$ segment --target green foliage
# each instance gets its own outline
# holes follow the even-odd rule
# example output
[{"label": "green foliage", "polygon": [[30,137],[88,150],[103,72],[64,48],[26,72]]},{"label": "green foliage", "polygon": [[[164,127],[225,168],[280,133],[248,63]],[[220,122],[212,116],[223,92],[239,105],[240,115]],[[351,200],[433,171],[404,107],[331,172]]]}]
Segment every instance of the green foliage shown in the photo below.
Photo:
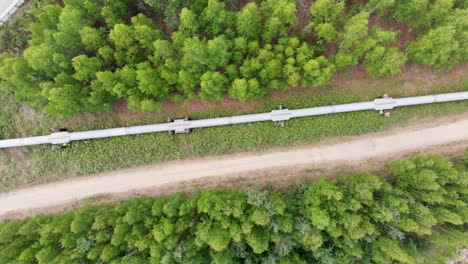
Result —
[{"label": "green foliage", "polygon": [[103,29],[98,29],[91,27],[83,27],[79,32],[81,39],[82,44],[84,45],[87,50],[92,51],[99,49],[102,44],[105,43],[105,33]]},{"label": "green foliage", "polygon": [[335,70],[335,66],[327,61],[324,57],[319,57],[309,61],[304,65],[304,73],[303,86],[322,86],[328,83],[333,75]]},{"label": "green foliage", "polygon": [[408,47],[409,56],[413,61],[430,66],[435,66],[452,65],[458,62],[462,59],[462,49],[464,44],[458,43],[456,36],[457,32],[453,26],[443,26],[431,30],[415,42],[411,43]]},{"label": "green foliage", "polygon": [[421,28],[428,28],[437,24],[444,20],[452,11],[453,13],[454,1],[452,0],[438,0],[434,1],[422,0],[411,0],[407,1],[397,0],[394,7],[395,11],[395,16],[396,20],[400,22],[402,21],[409,22],[410,26]]},{"label": "green foliage", "polygon": [[183,34],[189,36],[194,36],[197,34],[199,27],[197,19],[195,14],[190,10],[186,8],[183,8],[180,14],[180,21],[179,31]]},{"label": "green foliage", "polygon": [[200,98],[207,100],[209,99],[222,100],[226,90],[228,81],[226,77],[219,72],[207,72],[201,76],[201,85]]},{"label": "green foliage", "polygon": [[414,259],[411,258],[398,241],[393,240],[389,238],[381,238],[376,241],[372,246],[372,260],[376,263],[391,263],[395,261],[399,263],[415,263]]},{"label": "green foliage", "polygon": [[229,93],[230,97],[236,99],[240,100],[244,100],[250,98],[254,98],[259,96],[263,93],[257,80],[255,79],[245,80],[247,79],[235,79],[232,84],[231,88],[229,89]]},{"label": "green foliage", "polygon": [[267,43],[272,42],[275,38],[280,37],[286,36],[289,30],[298,24],[298,19],[296,16],[296,1],[288,0],[266,0],[262,2],[261,9],[265,17],[265,21],[262,38]]},{"label": "green foliage", "polygon": [[335,39],[337,35],[337,32],[333,26],[329,23],[323,23],[316,25],[316,30],[317,36],[324,39],[328,42],[329,42]]},{"label": "green foliage", "polygon": [[366,68],[366,71],[370,73],[373,77],[377,78],[385,76],[391,76],[395,75],[400,72],[405,63],[407,59],[406,56],[395,48],[387,48],[378,46],[367,53],[365,57],[364,64]]},{"label": "green foliage", "polygon": [[85,55],[80,55],[72,59],[72,64],[75,71],[74,78],[79,81],[88,81],[92,79],[96,74],[99,71],[103,68],[103,64],[102,61],[97,58],[94,57],[90,58]]},{"label": "green foliage", "polygon": [[[35,5],[24,19],[17,20],[0,31],[1,50],[14,54],[1,66],[0,79],[7,83],[8,92],[14,93],[18,102],[37,108],[45,109],[49,113],[65,116],[77,113],[109,110],[115,100],[124,99],[130,109],[140,111],[156,111],[164,100],[178,101],[198,96],[204,99],[220,100],[228,93],[233,98],[240,100],[266,95],[269,91],[300,85],[326,85],[338,68],[358,65],[363,62],[368,72],[375,78],[397,74],[406,62],[405,56],[394,48],[399,37],[396,31],[385,31],[377,27],[369,28],[369,17],[375,10],[386,19],[394,16],[397,21],[413,24],[418,40],[408,45],[407,53],[410,61],[433,66],[451,65],[468,59],[468,49],[466,45],[467,9],[452,0],[371,1],[367,4],[327,0],[314,1],[310,8],[311,21],[307,21],[307,17],[299,19],[297,0],[267,0],[244,3],[237,1],[215,0],[194,1],[180,0],[98,1],[69,1],[60,5],[51,0]],[[212,71],[225,76],[225,82],[218,77],[216,85],[207,84]]]},{"label": "green foliage", "polygon": [[232,28],[235,22],[235,17],[234,13],[227,11],[224,3],[218,0],[209,0],[206,7],[201,14],[200,18],[203,23],[205,27],[205,32],[209,37],[213,37],[223,33]]},{"label": "green foliage", "polygon": [[[391,163],[389,178],[382,178],[366,173],[352,174],[333,180],[323,178],[311,185],[294,188],[286,192],[260,190],[210,189],[201,191],[190,196],[177,194],[164,198],[138,197],[112,205],[88,206],[71,212],[48,216],[39,216],[22,220],[11,220],[0,223],[0,256],[3,262],[26,262],[51,263],[55,261],[68,262],[78,261],[82,262],[141,263],[149,261],[158,263],[168,261],[176,263],[258,263],[275,259],[282,263],[326,263],[333,260],[346,263],[370,261],[374,263],[415,263],[436,251],[429,251],[414,244],[433,244],[436,250],[442,251],[430,257],[441,262],[457,247],[465,245],[466,238],[466,231],[462,227],[467,218],[461,218],[458,223],[448,222],[438,218],[425,228],[438,230],[433,237],[401,227],[402,223],[411,218],[414,225],[425,225],[424,215],[414,206],[423,206],[434,193],[423,196],[420,192],[429,191],[448,194],[452,197],[459,196],[457,205],[453,204],[449,207],[437,201],[426,207],[427,215],[436,215],[439,210],[444,210],[444,215],[456,214],[466,207],[466,185],[459,184],[467,170],[454,168],[451,162],[440,156],[430,155],[416,157]],[[380,212],[390,210],[394,216],[390,221],[380,217]]]},{"label": "green foliage", "polygon": [[208,66],[211,70],[215,70],[220,68],[225,65],[228,61],[230,57],[229,48],[229,44],[226,39],[222,36],[220,36],[208,41],[207,44],[209,61],[208,62]]},{"label": "green foliage", "polygon": [[343,48],[348,50],[352,47],[358,45],[368,34],[368,23],[369,13],[364,11],[352,17],[346,22],[345,29],[342,39],[342,44]]},{"label": "green foliage", "polygon": [[262,27],[262,18],[257,6],[255,3],[250,3],[245,5],[242,10],[238,13],[237,18],[237,22],[236,27],[238,34],[246,39],[257,39],[261,33]]},{"label": "green foliage", "polygon": [[318,0],[313,3],[310,8],[310,12],[313,18],[312,19],[314,24],[318,25],[322,23],[332,23],[330,24],[336,23],[336,21],[340,19],[344,10],[345,5],[344,1],[322,0]]}]

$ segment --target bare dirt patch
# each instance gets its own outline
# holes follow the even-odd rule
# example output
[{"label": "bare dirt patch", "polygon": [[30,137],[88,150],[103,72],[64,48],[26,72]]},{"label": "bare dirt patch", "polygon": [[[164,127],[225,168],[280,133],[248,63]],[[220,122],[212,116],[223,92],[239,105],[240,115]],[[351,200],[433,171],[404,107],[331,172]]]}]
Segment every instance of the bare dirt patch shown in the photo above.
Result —
[{"label": "bare dirt patch", "polygon": [[111,204],[131,198],[142,196],[167,196],[179,192],[187,194],[192,194],[204,189],[219,188],[253,189],[264,188],[271,188],[277,190],[284,190],[302,184],[310,184],[322,177],[333,178],[333,179],[353,173],[364,172],[374,173],[377,175],[388,175],[387,168],[385,164],[392,160],[403,159],[416,154],[425,154],[429,153],[438,154],[442,154],[450,159],[454,159],[462,154],[468,148],[468,144],[458,144],[428,148],[424,151],[420,151],[396,154],[390,157],[380,157],[358,162],[347,164],[327,164],[327,166],[300,166],[260,170],[247,173],[240,173],[236,175],[205,178],[171,184],[167,184],[162,186],[130,191],[125,193],[111,194],[102,194],[58,205],[50,206],[42,208],[7,213],[0,216],[0,220],[13,219],[20,219],[34,216],[40,214],[49,214],[62,213],[77,209],[87,205],[98,205]]},{"label": "bare dirt patch", "polygon": [[188,100],[177,102],[167,101],[163,102],[161,109],[154,113],[145,113],[135,112],[128,109],[124,100],[118,100],[113,104],[115,115],[119,122],[119,124],[132,124],[136,121],[147,120],[155,122],[160,121],[164,121],[170,118],[178,118],[189,117],[201,112],[206,112],[216,110],[219,112],[224,112],[232,114],[241,113],[246,113],[254,111],[258,108],[259,102],[254,100],[250,100],[242,102],[227,97],[222,101],[205,101],[200,99]]},{"label": "bare dirt patch", "polygon": [[462,63],[464,64],[457,65],[449,69],[435,69],[423,66],[408,65],[404,67],[401,74],[393,77],[378,79],[373,79],[368,76],[363,66],[354,67],[335,75],[331,80],[330,85],[343,89],[358,90],[364,87],[371,88],[376,87],[388,87],[388,92],[390,93],[397,88],[401,91],[401,87],[409,92],[419,91],[428,92],[435,87],[442,86],[446,86],[466,79],[466,72],[468,72],[468,63]]},{"label": "bare dirt patch", "polygon": [[299,33],[311,20],[311,15],[309,10],[311,5],[313,1],[311,0],[297,0],[296,7],[296,14],[298,18],[299,22],[299,23],[296,29]]},{"label": "bare dirt patch", "polygon": [[[11,216],[35,213],[43,210],[30,209],[48,207],[57,208],[56,204],[80,204],[82,199],[104,193],[110,193],[117,198],[149,193],[164,194],[175,190],[191,192],[201,188],[217,187],[220,182],[226,186],[251,186],[271,181],[275,186],[279,187],[300,181],[306,176],[313,179],[323,175],[339,175],[339,173],[333,173],[334,169],[339,172],[355,170],[370,170],[383,164],[390,159],[402,157],[416,151],[459,153],[468,148],[467,134],[468,118],[452,123],[444,121],[442,125],[426,124],[427,128],[415,129],[403,129],[371,134],[365,136],[349,137],[355,139],[334,144],[333,140],[324,140],[319,144],[299,148],[261,153],[251,153],[171,162],[99,174],[92,177],[82,177],[51,184],[35,186],[0,195],[0,214]],[[374,165],[368,162],[374,160]],[[333,139],[337,141],[344,139]]]}]

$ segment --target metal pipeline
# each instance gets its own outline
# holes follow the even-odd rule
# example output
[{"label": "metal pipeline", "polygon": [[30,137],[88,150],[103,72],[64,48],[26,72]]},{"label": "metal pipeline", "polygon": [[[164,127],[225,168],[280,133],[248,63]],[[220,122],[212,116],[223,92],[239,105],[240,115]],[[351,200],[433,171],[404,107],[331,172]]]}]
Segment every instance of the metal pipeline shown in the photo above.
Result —
[{"label": "metal pipeline", "polygon": [[382,113],[395,107],[418,105],[443,102],[468,100],[468,92],[460,92],[456,93],[452,93],[400,98],[393,98],[385,96],[372,101],[310,108],[291,110],[287,109],[275,110],[270,112],[254,114],[215,118],[196,120],[179,119],[167,123],[148,125],[117,128],[87,131],[77,132],[57,132],[53,133],[48,136],[41,136],[24,138],[0,140],[0,148],[5,148],[38,145],[50,143],[51,144],[60,145],[67,144],[73,141],[112,137],[138,134],[162,132],[184,133],[196,128],[200,128],[221,126],[246,123],[268,121],[282,122],[293,118],[359,111],[368,110],[376,110]]}]

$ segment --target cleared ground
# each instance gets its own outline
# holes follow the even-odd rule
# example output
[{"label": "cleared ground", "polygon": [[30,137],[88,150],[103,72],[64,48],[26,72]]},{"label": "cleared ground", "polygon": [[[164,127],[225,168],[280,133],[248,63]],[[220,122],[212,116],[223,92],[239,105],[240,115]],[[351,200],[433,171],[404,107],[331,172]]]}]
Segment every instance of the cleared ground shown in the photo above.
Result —
[{"label": "cleared ground", "polygon": [[385,157],[440,145],[453,144],[468,146],[468,117],[464,117],[454,122],[434,125],[429,124],[425,127],[413,128],[403,130],[363,136],[339,143],[327,145],[310,146],[293,150],[240,155],[196,160],[189,160],[117,171],[86,177],[22,189],[0,195],[0,215],[18,211],[53,206],[101,194],[111,194],[124,193],[142,189],[179,183],[185,181],[223,175],[236,175],[240,173],[265,169],[306,165],[315,166],[333,163],[354,163],[377,157]]}]

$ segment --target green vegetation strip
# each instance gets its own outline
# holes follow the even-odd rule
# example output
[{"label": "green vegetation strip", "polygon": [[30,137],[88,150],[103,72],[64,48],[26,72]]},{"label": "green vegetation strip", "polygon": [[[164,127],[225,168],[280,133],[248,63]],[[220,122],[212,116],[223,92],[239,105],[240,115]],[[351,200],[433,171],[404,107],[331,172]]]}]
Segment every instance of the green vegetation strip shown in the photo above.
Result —
[{"label": "green vegetation strip", "polygon": [[442,156],[428,155],[390,162],[387,177],[380,177],[367,173],[348,174],[336,180],[324,178],[311,185],[292,186],[288,191],[262,190],[211,189],[201,191],[189,196],[181,194],[156,198],[142,197],[132,199],[112,205],[86,206],[81,209],[56,215],[43,215],[23,220],[8,221],[0,224],[0,260],[4,263],[232,263],[416,263],[442,263],[460,247],[467,246],[468,234],[462,226],[468,222],[468,154],[465,158],[465,164],[456,167]]},{"label": "green vegetation strip", "polygon": [[[378,131],[426,118],[461,113],[468,109],[468,101],[428,105],[396,109],[390,118],[383,118],[374,111],[359,112],[297,119],[286,122],[286,126],[282,128],[272,122],[259,123],[195,130],[188,135],[151,134],[77,142],[60,152],[52,151],[49,146],[42,146],[18,149],[18,153],[7,155],[4,151],[0,152],[0,161],[4,164],[0,168],[0,188],[9,189],[19,185],[49,181],[69,176],[76,176],[178,159],[235,153],[239,152],[264,150],[271,147],[296,146],[312,143],[324,137],[355,135]],[[357,92],[351,91],[332,91],[309,93],[301,97],[296,95],[280,102],[290,109],[368,100],[384,92],[385,86],[371,90],[363,89]],[[31,127],[29,135],[49,133],[48,128],[57,126],[57,120],[44,118],[40,123],[21,119],[16,105],[7,104],[1,107],[0,119],[7,121],[0,127],[3,135],[15,135],[15,127]],[[241,113],[242,111],[230,109],[199,112],[191,117],[202,118]],[[468,91],[468,82],[464,81],[457,86],[433,89],[433,93],[449,91]],[[278,106],[279,101],[263,100],[254,111],[270,111]],[[117,121],[110,119],[101,123],[79,127],[83,129],[109,127],[119,125]],[[422,94],[395,89],[393,95],[397,96]],[[13,117],[19,123],[6,122]]]}]

